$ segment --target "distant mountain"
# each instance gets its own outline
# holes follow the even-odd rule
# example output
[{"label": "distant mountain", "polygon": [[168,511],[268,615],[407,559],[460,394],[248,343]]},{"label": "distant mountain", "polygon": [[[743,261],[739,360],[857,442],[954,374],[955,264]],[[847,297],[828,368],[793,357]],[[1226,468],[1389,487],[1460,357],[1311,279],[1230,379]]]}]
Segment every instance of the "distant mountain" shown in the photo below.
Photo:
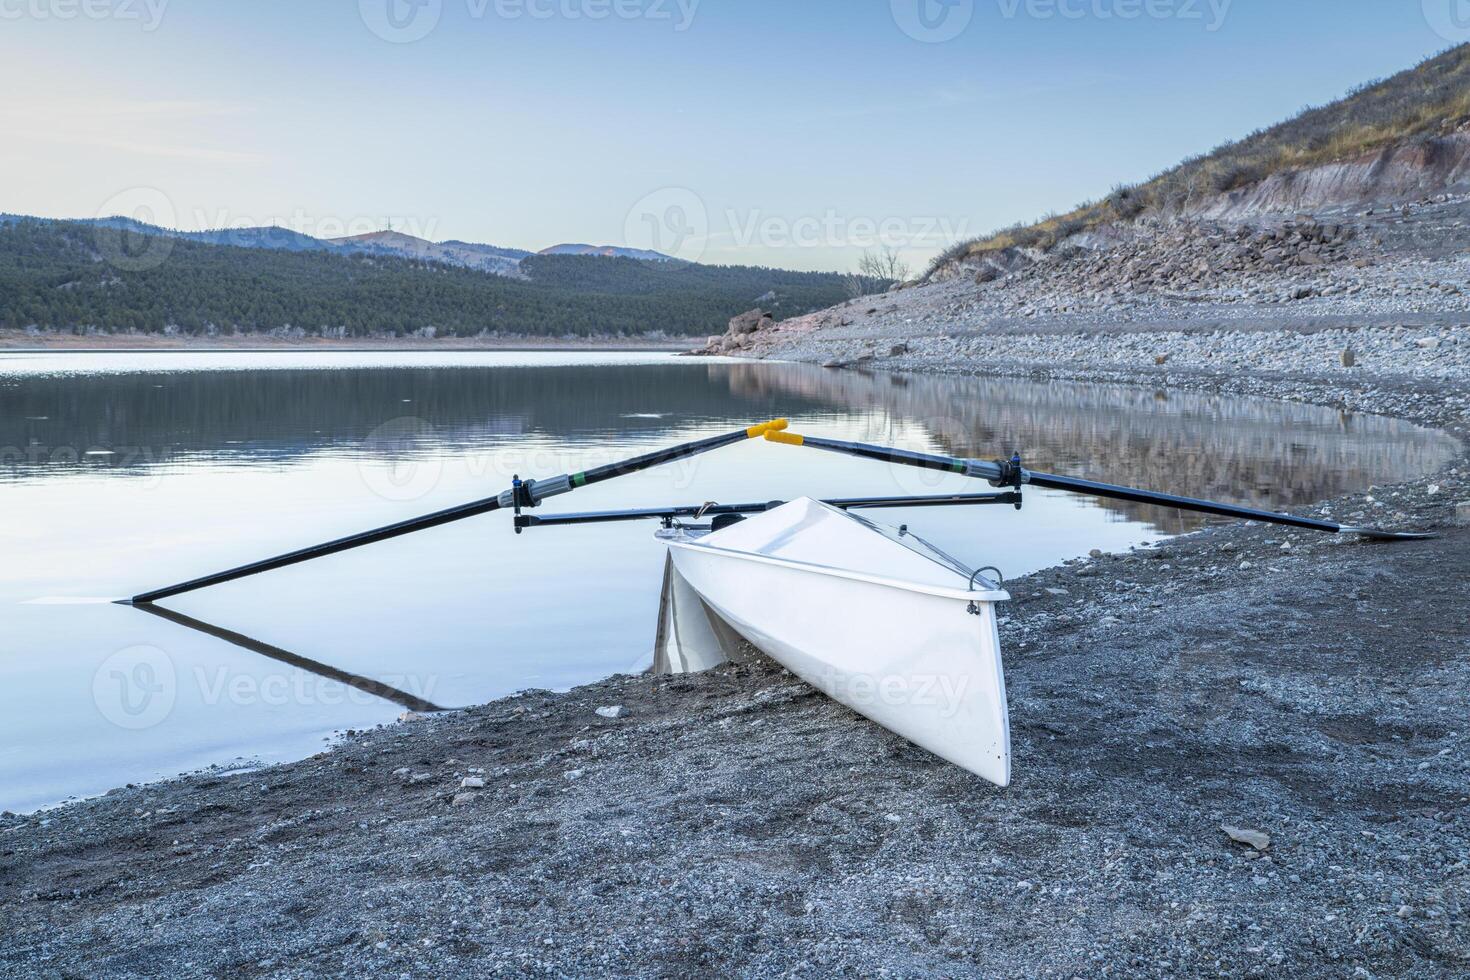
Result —
[{"label": "distant mountain", "polygon": [[[539,252],[454,240],[436,242],[391,230],[323,240],[279,226],[219,229],[195,232],[185,232],[148,224],[126,217],[118,216],[92,219],[74,219],[73,224],[110,228],[146,236],[173,238],[215,245],[288,252],[325,252],[343,255],[363,254],[432,262],[514,278],[527,277],[521,261],[534,256],[577,256],[630,259],[645,262],[670,263],[682,261],[656,251],[572,243],[552,246]],[[0,225],[20,221],[50,221],[62,219],[30,218],[22,215],[0,214]]]},{"label": "distant mountain", "polygon": [[[275,228],[184,234],[120,219],[80,222],[0,216],[0,329],[203,334],[282,332],[299,337],[403,336],[708,336],[723,331],[730,318],[757,304],[788,317],[831,306],[848,296],[844,277],[832,274],[568,255],[496,256],[489,246],[430,242],[389,232],[328,243]],[[112,253],[119,233],[167,237],[176,242],[150,262],[133,265]],[[517,276],[486,274],[483,266],[496,258],[519,264]],[[226,245],[200,239],[219,235]]]},{"label": "distant mountain", "polygon": [[541,250],[538,254],[545,256],[565,255],[580,256],[591,256],[613,258],[628,258],[642,261],[665,262],[681,261],[670,256],[655,251],[611,246],[601,246],[567,243],[549,247]]},{"label": "distant mountain", "polygon": [[367,234],[328,240],[328,244],[349,252],[385,255],[422,261],[430,261],[507,276],[516,277],[520,275],[519,260],[533,254],[527,251],[458,241],[434,242],[395,231],[381,231]]}]

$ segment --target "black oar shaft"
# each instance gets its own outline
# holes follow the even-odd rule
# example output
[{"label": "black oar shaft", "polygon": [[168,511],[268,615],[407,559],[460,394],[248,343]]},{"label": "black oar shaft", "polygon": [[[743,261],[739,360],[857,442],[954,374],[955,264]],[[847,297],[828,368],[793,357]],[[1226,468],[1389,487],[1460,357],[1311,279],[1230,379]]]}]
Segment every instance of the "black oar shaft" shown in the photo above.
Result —
[{"label": "black oar shaft", "polygon": [[1017,462],[995,462],[930,455],[886,447],[779,432],[767,432],[766,438],[770,441],[793,445],[802,445],[865,458],[985,479],[997,485],[1025,484],[1101,497],[1330,533],[1352,533],[1385,540],[1410,540],[1429,536],[1409,533],[1395,533],[1340,525],[1333,522],[1074,478],[1028,471],[1020,468]]},{"label": "black oar shaft", "polygon": [[752,429],[722,435],[679,446],[653,452],[629,460],[605,465],[571,476],[571,483],[574,488],[598,483],[660,465],[707,452],[751,438],[755,428],[765,432],[765,426],[757,426]]},{"label": "black oar shaft", "polygon": [[1031,485],[1124,501],[1188,510],[1218,516],[1259,521],[1336,534],[1343,529],[1335,523],[1292,515],[1162,493],[1124,487],[1080,479],[1030,472],[1026,481]]},{"label": "black oar shaft", "polygon": [[[518,519],[522,527],[529,528],[624,522],[654,519],[670,520],[735,515],[759,514],[783,505],[785,501],[740,504],[710,504],[565,514],[545,516],[525,515]],[[848,498],[822,501],[828,505],[843,510],[985,505],[990,504],[1014,505],[1020,501],[1019,495],[1014,493],[994,494]]]},{"label": "black oar shaft", "polygon": [[[144,605],[189,592],[293,565],[499,510],[516,506],[518,490],[513,488],[497,496],[381,527],[137,595],[130,602]],[[545,499],[575,489],[703,453],[745,440],[757,438],[768,431],[784,428],[786,423],[780,419],[750,428],[691,442],[576,474],[562,476],[539,483],[531,482],[518,486],[522,502],[534,507]]]},{"label": "black oar shaft", "polygon": [[181,594],[323,557],[501,509],[502,505],[498,498],[490,498],[331,541],[137,595],[131,601],[135,604],[148,604]]},{"label": "black oar shaft", "polygon": [[933,455],[893,448],[774,431],[765,437],[770,441],[785,444],[811,447],[881,461],[990,480],[1000,480],[1004,475],[1001,463]]}]

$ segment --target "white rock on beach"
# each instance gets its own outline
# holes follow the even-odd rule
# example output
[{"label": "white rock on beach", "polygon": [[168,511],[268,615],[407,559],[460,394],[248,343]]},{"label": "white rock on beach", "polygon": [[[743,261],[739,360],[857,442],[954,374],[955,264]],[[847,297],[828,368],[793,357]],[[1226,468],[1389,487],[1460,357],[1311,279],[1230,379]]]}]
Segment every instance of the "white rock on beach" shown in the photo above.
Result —
[{"label": "white rock on beach", "polygon": [[1221,825],[1220,829],[1234,842],[1247,845],[1259,852],[1263,852],[1269,849],[1271,845],[1270,835],[1262,831],[1228,825]]},{"label": "white rock on beach", "polygon": [[597,708],[595,713],[599,716],[608,719],[619,719],[624,713],[624,708],[621,706],[607,706]]}]

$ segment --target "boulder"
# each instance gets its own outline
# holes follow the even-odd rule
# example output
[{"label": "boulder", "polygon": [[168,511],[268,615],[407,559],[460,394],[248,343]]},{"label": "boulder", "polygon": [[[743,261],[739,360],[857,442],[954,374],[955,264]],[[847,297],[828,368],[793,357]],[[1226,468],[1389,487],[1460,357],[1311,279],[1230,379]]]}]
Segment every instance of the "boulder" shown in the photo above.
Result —
[{"label": "boulder", "polygon": [[754,333],[772,324],[774,320],[771,314],[759,308],[738,315],[729,321],[729,333],[736,336]]}]

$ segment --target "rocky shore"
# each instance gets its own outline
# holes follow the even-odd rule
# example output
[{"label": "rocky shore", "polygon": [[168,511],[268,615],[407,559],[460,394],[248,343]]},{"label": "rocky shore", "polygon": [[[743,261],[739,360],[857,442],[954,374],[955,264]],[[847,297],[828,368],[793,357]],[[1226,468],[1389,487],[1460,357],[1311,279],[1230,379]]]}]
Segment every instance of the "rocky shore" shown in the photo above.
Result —
[{"label": "rocky shore", "polygon": [[[1315,510],[1341,520],[1439,531],[1438,540],[1386,546],[1252,525],[1215,526],[1143,552],[1095,556],[1013,582],[1003,624],[1016,782],[1004,792],[931,757],[762,661],[682,678],[619,677],[563,695],[533,693],[474,709],[349,735],[337,749],[298,763],[245,774],[206,773],[0,822],[0,975],[679,975],[884,975],[1454,977],[1470,970],[1470,590],[1470,455],[1428,478],[1325,502]],[[1315,298],[1274,305],[1213,292],[1203,301],[1170,299],[1139,277],[1115,311],[1024,313],[1049,287],[974,272],[781,325],[756,317],[742,350],[869,370],[967,371],[1261,394],[1410,419],[1467,435],[1470,350],[1454,293],[1366,296],[1362,310]],[[1360,269],[1350,251],[1375,231],[1359,222],[1322,264],[1292,265],[1312,277],[1434,267],[1424,275],[1449,282],[1461,260],[1385,252]]]},{"label": "rocky shore", "polygon": [[[1048,252],[1010,249],[964,260],[938,270],[930,283],[854,299],[824,312],[758,326],[737,317],[719,351],[799,359],[841,366],[870,362],[885,369],[933,369],[926,357],[962,356],[971,371],[998,359],[1104,367],[1193,366],[1250,371],[1296,368],[1313,373],[1360,366],[1374,373],[1416,373],[1426,361],[1466,368],[1470,354],[1470,198],[1445,196],[1395,206],[1286,216],[1269,214],[1235,222],[1147,219],[1078,235]],[[1076,337],[1102,337],[1089,347],[1074,347]]]}]

